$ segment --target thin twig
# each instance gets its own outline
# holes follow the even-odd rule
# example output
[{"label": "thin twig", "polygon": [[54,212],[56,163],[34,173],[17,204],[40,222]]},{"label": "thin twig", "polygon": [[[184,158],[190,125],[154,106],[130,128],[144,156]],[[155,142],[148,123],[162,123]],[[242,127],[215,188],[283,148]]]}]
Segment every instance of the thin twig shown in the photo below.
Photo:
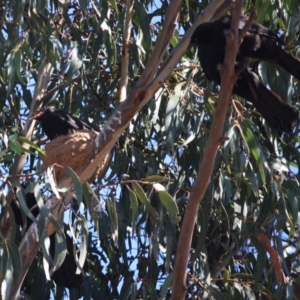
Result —
[{"label": "thin twig", "polygon": [[21,131],[25,130],[23,125],[19,114],[10,96],[8,97],[7,97],[10,107],[11,110],[14,116],[17,121],[19,128],[20,126]]},{"label": "thin twig", "polygon": [[[35,121],[31,119],[31,115],[41,104],[40,100],[42,96],[46,90],[48,83],[49,83],[53,68],[50,63],[48,63],[46,57],[41,64],[38,70],[38,77],[39,79],[37,83],[34,91],[33,98],[31,104],[30,113],[28,117],[22,133],[23,136],[30,140],[33,132]],[[24,152],[22,155],[16,155],[14,163],[11,169],[11,175],[19,175],[22,171],[28,154]],[[30,144],[24,143],[20,146],[28,150],[30,148]]]},{"label": "thin twig", "polygon": [[211,21],[213,21],[218,19],[225,15],[229,9],[229,7],[233,6],[234,1],[232,0],[225,0],[223,4],[219,7],[213,15],[211,19]]},{"label": "thin twig", "polygon": [[123,41],[122,57],[121,66],[120,90],[120,102],[122,102],[126,99],[127,95],[128,73],[129,60],[130,46],[131,26],[132,14],[134,2],[134,0],[126,0],[126,5],[125,20],[124,24]]}]

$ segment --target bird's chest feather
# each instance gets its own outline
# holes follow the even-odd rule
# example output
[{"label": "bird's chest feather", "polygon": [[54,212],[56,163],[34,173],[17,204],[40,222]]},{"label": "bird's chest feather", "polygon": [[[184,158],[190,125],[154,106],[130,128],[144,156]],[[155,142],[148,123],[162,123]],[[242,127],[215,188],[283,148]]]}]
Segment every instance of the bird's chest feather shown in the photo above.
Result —
[{"label": "bird's chest feather", "polygon": [[219,72],[217,68],[218,64],[222,64],[224,60],[225,53],[225,49],[223,47],[219,48],[216,47],[211,45],[205,44],[200,44],[198,48],[198,55],[200,62],[201,65],[206,76],[207,76],[209,80],[212,80],[218,84],[220,83],[220,76]]}]

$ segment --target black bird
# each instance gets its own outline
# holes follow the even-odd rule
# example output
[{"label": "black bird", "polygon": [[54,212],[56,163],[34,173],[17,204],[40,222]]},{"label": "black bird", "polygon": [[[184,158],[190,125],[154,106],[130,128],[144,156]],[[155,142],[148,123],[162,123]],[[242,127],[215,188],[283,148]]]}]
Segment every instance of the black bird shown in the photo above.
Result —
[{"label": "black bird", "polygon": [[[66,287],[70,289],[79,287],[83,285],[85,278],[82,273],[76,275],[77,266],[73,254],[73,243],[72,238],[69,237],[68,234],[65,234],[66,240],[67,249],[67,253],[63,262],[59,269],[54,272],[51,277],[58,287],[59,286]],[[50,253],[53,259],[55,255],[55,233],[50,236]],[[83,267],[84,271],[88,271],[87,261],[86,260]]]},{"label": "black bird", "polygon": [[[24,227],[25,225],[27,230],[33,222],[28,216],[26,219],[27,220],[23,220],[20,203],[17,205],[18,200],[17,199],[13,199],[10,205],[12,209],[15,219],[16,224],[17,224],[23,227]],[[39,213],[39,208],[38,210],[36,199],[33,193],[29,192],[30,193],[26,193],[25,199],[26,203],[27,206],[35,218],[36,217],[37,217]],[[23,184],[22,185],[23,189],[25,189],[27,185]]]},{"label": "black bird", "polygon": [[[76,274],[77,266],[73,254],[73,242],[71,238],[65,233],[66,239],[67,249],[67,253],[65,259],[61,265],[59,269],[54,272],[51,277],[57,286],[61,286],[66,287],[70,289],[79,287],[83,285],[85,278],[83,274]],[[36,199],[33,193],[29,192],[30,193],[26,193],[26,197],[25,199],[27,206],[31,211],[35,218],[39,215],[39,210],[37,207],[33,208],[37,204]],[[20,209],[20,205],[18,205],[14,202],[19,200],[15,199],[10,204],[17,224],[23,227],[24,225],[22,214]],[[55,255],[55,232],[50,237],[50,253],[53,259]],[[27,216],[27,230],[33,221]],[[86,260],[82,270],[88,271],[88,265]],[[24,189],[25,189],[25,185],[22,185]]]},{"label": "black bird", "polygon": [[[238,52],[236,60],[237,67],[243,65],[247,67],[240,73],[232,92],[251,102],[266,120],[270,127],[278,131],[291,132],[298,121],[298,114],[283,100],[278,95],[266,88],[253,73],[249,71],[248,66],[249,57],[260,59],[279,65],[293,76],[300,80],[300,62],[281,48],[282,40],[272,31],[260,24],[253,23],[243,40]],[[217,65],[223,63],[225,55],[226,41],[224,30],[231,28],[231,16],[225,16],[213,22],[204,23],[197,27],[191,38],[191,44],[197,45],[199,59],[204,72],[208,79],[220,84],[221,80]],[[248,18],[241,15],[239,24],[239,28],[242,29]]]},{"label": "black bird", "polygon": [[42,108],[33,114],[32,118],[40,122],[43,130],[50,140],[55,138],[60,135],[66,135],[76,131],[85,129],[86,130],[93,130],[92,127],[81,121],[77,118],[73,116],[62,110],[55,110],[52,108]]}]

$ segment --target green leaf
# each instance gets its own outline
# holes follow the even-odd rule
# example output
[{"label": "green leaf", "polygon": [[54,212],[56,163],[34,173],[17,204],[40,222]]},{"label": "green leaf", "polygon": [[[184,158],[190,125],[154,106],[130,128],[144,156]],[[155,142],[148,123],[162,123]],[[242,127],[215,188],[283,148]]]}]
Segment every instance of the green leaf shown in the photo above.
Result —
[{"label": "green leaf", "polygon": [[251,153],[257,164],[261,181],[264,185],[266,183],[266,179],[265,175],[264,166],[265,159],[263,154],[261,151],[261,147],[253,133],[250,129],[248,125],[246,120],[242,121],[243,127],[243,137],[245,140],[249,148]]},{"label": "green leaf", "polygon": [[178,44],[179,40],[178,41],[178,36],[175,35],[175,33],[177,33],[176,31],[174,34],[171,38],[170,43],[172,46],[173,47],[174,47]]},{"label": "green leaf", "polygon": [[63,57],[63,47],[61,43],[56,37],[51,35],[49,38],[50,41],[58,52],[61,58]]},{"label": "green leaf", "polygon": [[170,195],[170,194],[165,191],[160,191],[158,192],[159,198],[169,214],[172,219],[177,223],[181,220],[180,219],[178,216],[179,213],[178,208],[175,201],[174,200]]},{"label": "green leaf", "polygon": [[159,217],[158,213],[155,210],[152,206],[142,188],[138,183],[134,182],[132,184],[132,188],[137,197],[140,201],[152,215],[155,219],[158,219]]},{"label": "green leaf", "polygon": [[[83,269],[86,259],[88,246],[88,239],[89,241],[88,233],[89,235],[88,227],[88,223],[86,219],[82,216],[80,218],[80,226],[82,230],[81,241],[80,246],[78,250],[79,253],[78,262],[77,264],[79,268],[77,270],[76,274],[80,274],[82,269]],[[76,256],[76,262],[77,260],[77,254],[76,247],[77,246],[73,245],[73,254],[75,258]]]},{"label": "green leaf", "polygon": [[[55,234],[55,235],[50,238],[51,242],[55,241],[55,253],[53,261],[54,265],[52,269],[51,270],[51,274],[60,268],[66,257],[67,251],[67,247],[65,233],[60,230],[58,230]],[[52,238],[55,237],[54,239]]]},{"label": "green leaf", "polygon": [[[56,220],[45,205],[43,198],[42,198],[40,186],[38,182],[34,182],[33,185],[33,192],[37,202],[38,208],[39,206],[40,217],[38,221],[38,225],[41,224],[45,225],[46,219],[47,217],[51,223],[52,223],[56,230],[57,231],[61,230],[61,226],[60,222]],[[42,226],[38,226],[38,228],[40,236],[46,235],[43,227]]]},{"label": "green leaf", "polygon": [[22,77],[21,72],[21,67],[22,69],[21,62],[21,57],[22,55],[20,50],[15,51],[14,62],[16,70],[16,74],[19,81],[23,86],[25,83]]},{"label": "green leaf", "polygon": [[106,202],[106,205],[110,220],[110,224],[112,236],[113,242],[114,240],[115,247],[119,248],[118,237],[118,217],[115,200],[112,196],[112,198],[108,198]]},{"label": "green leaf", "polygon": [[136,223],[138,215],[138,203],[136,195],[127,185],[127,188],[129,192],[131,209],[131,213],[132,229],[132,233],[134,236],[136,229]]},{"label": "green leaf", "polygon": [[18,248],[15,243],[11,241],[7,241],[7,247],[12,258],[13,267],[14,273],[13,271],[13,276],[15,280],[18,278],[21,270],[21,266],[22,266],[20,254]]},{"label": "green leaf", "polygon": [[22,154],[23,151],[21,146],[20,146],[19,142],[15,140],[16,141],[12,141],[9,145],[9,147],[10,149],[18,154]]},{"label": "green leaf", "polygon": [[26,216],[30,218],[33,222],[37,222],[36,218],[34,216],[30,210],[27,205],[26,199],[23,194],[22,189],[20,186],[18,187],[16,192],[18,200],[23,212],[24,212]]},{"label": "green leaf", "polygon": [[12,51],[7,57],[7,64],[8,70],[7,68],[8,86],[8,91],[9,91],[13,88],[15,81],[16,69],[19,67],[15,65],[15,51]]},{"label": "green leaf", "polygon": [[83,188],[83,194],[85,202],[85,204],[89,212],[94,223],[95,230],[99,233],[100,231],[99,224],[99,220],[101,213],[103,210],[102,206],[96,194],[91,187],[86,181],[82,186]]},{"label": "green leaf", "polygon": [[149,175],[151,176],[147,176],[147,177],[142,179],[143,181],[148,182],[161,182],[166,180],[167,179],[162,176],[158,175]]},{"label": "green leaf", "polygon": [[167,149],[171,149],[172,148],[174,144],[174,140],[176,137],[176,131],[179,123],[178,118],[179,118],[177,110],[177,107],[182,96],[182,85],[184,84],[178,84],[175,89],[173,94],[170,98],[166,109],[165,128],[167,138],[166,139]]},{"label": "green leaf", "polygon": [[149,295],[150,299],[157,299],[157,296],[155,288],[152,282],[151,281],[147,281],[145,284],[145,285],[147,289],[147,291]]},{"label": "green leaf", "polygon": [[54,169],[54,165],[51,165],[47,167],[46,171],[48,183],[49,183],[51,188],[57,199],[60,199],[59,191],[58,191],[56,182],[55,181],[54,174],[55,170]]},{"label": "green leaf", "polygon": [[117,6],[118,2],[114,0],[108,0],[108,1],[112,6],[115,10],[117,14],[119,13],[118,10],[118,4]]},{"label": "green leaf", "polygon": [[8,264],[9,250],[7,245],[8,241],[4,240],[1,239],[0,242],[1,260],[0,258],[0,282],[1,284],[6,275]]},{"label": "green leaf", "polygon": [[291,217],[292,225],[291,223],[292,232],[290,232],[290,236],[294,236],[294,232],[293,232],[296,224],[298,220],[298,199],[294,192],[291,190],[289,190],[287,199],[288,201],[288,208],[289,214]]},{"label": "green leaf", "polygon": [[86,0],[79,0],[80,8],[84,11],[88,9],[89,7],[90,1]]},{"label": "green leaf", "polygon": [[150,50],[151,46],[151,41],[150,26],[150,22],[146,11],[144,6],[141,2],[137,1],[134,2],[134,7],[135,13],[134,17],[137,18],[138,22],[139,25],[143,33],[144,40],[143,38],[144,43],[144,47],[146,51]]},{"label": "green leaf", "polygon": [[209,224],[209,215],[205,208],[204,207],[200,207],[199,212],[198,220],[201,230],[201,234],[198,239],[197,242],[195,249],[191,257],[191,261],[194,263],[199,259],[199,255],[201,255],[201,252],[205,244],[205,241],[207,237],[207,233]]},{"label": "green leaf", "polygon": [[66,82],[68,83],[72,80],[73,76],[79,68],[81,68],[83,63],[81,58],[80,58],[78,54],[78,50],[77,48],[73,48],[72,51],[72,56],[71,63],[69,68],[67,77]]},{"label": "green leaf", "polygon": [[116,64],[117,60],[117,53],[116,42],[113,38],[108,32],[109,31],[104,31],[103,34],[102,38],[106,48],[107,54],[107,58],[111,67],[114,68]]},{"label": "green leaf", "polygon": [[69,167],[65,167],[64,170],[67,175],[70,176],[75,187],[77,198],[78,205],[80,205],[82,201],[83,197],[83,191],[82,186],[76,173]]},{"label": "green leaf", "polygon": [[257,240],[258,239],[253,236],[250,236],[251,240],[253,243],[257,251],[257,256],[256,263],[254,266],[254,277],[257,282],[260,282],[262,277],[264,273],[266,260],[266,251],[264,247],[261,242]]},{"label": "green leaf", "polygon": [[38,151],[41,155],[45,156],[46,155],[44,151],[45,150],[43,150],[37,145],[30,140],[25,137],[21,136],[18,136],[17,140],[23,143],[29,144],[31,147]]}]

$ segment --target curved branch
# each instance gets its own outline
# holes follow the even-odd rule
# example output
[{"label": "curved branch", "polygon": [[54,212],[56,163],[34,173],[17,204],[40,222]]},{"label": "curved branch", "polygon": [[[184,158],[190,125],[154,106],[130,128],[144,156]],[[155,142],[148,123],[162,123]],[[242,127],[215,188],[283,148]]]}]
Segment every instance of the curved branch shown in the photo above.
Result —
[{"label": "curved branch", "polygon": [[[239,34],[239,21],[241,13],[242,4],[242,0],[237,0],[235,7],[234,14],[232,19],[231,30],[227,31],[225,35],[226,39],[226,52],[223,66],[219,66],[221,78],[221,87],[210,134],[207,143],[202,162],[199,168],[198,175],[193,185],[185,213],[178,243],[173,274],[172,300],[180,300],[185,298],[186,290],[186,272],[188,264],[191,243],[193,231],[200,203],[203,197],[212,174],[215,158],[220,144],[228,106],[231,95],[237,76],[235,69],[235,64],[236,54],[239,48],[242,38]],[[245,33],[245,29],[241,32]]]},{"label": "curved branch", "polygon": [[[41,99],[47,88],[48,83],[49,83],[53,68],[50,63],[48,63],[46,57],[41,64],[38,70],[38,77],[39,79],[37,83],[34,91],[33,98],[31,104],[30,112],[23,130],[22,135],[28,139],[31,139],[33,132],[35,121],[30,119],[31,115],[37,108],[41,106],[42,103],[40,99]],[[27,153],[23,153],[22,155],[17,155],[13,165],[11,169],[11,175],[14,176],[21,174],[27,157]],[[28,150],[31,146],[25,143],[20,146]]]},{"label": "curved branch", "polygon": [[213,15],[211,19],[211,21],[217,20],[218,19],[225,15],[232,6],[234,2],[235,1],[229,0],[225,0],[223,4],[219,7]]}]

